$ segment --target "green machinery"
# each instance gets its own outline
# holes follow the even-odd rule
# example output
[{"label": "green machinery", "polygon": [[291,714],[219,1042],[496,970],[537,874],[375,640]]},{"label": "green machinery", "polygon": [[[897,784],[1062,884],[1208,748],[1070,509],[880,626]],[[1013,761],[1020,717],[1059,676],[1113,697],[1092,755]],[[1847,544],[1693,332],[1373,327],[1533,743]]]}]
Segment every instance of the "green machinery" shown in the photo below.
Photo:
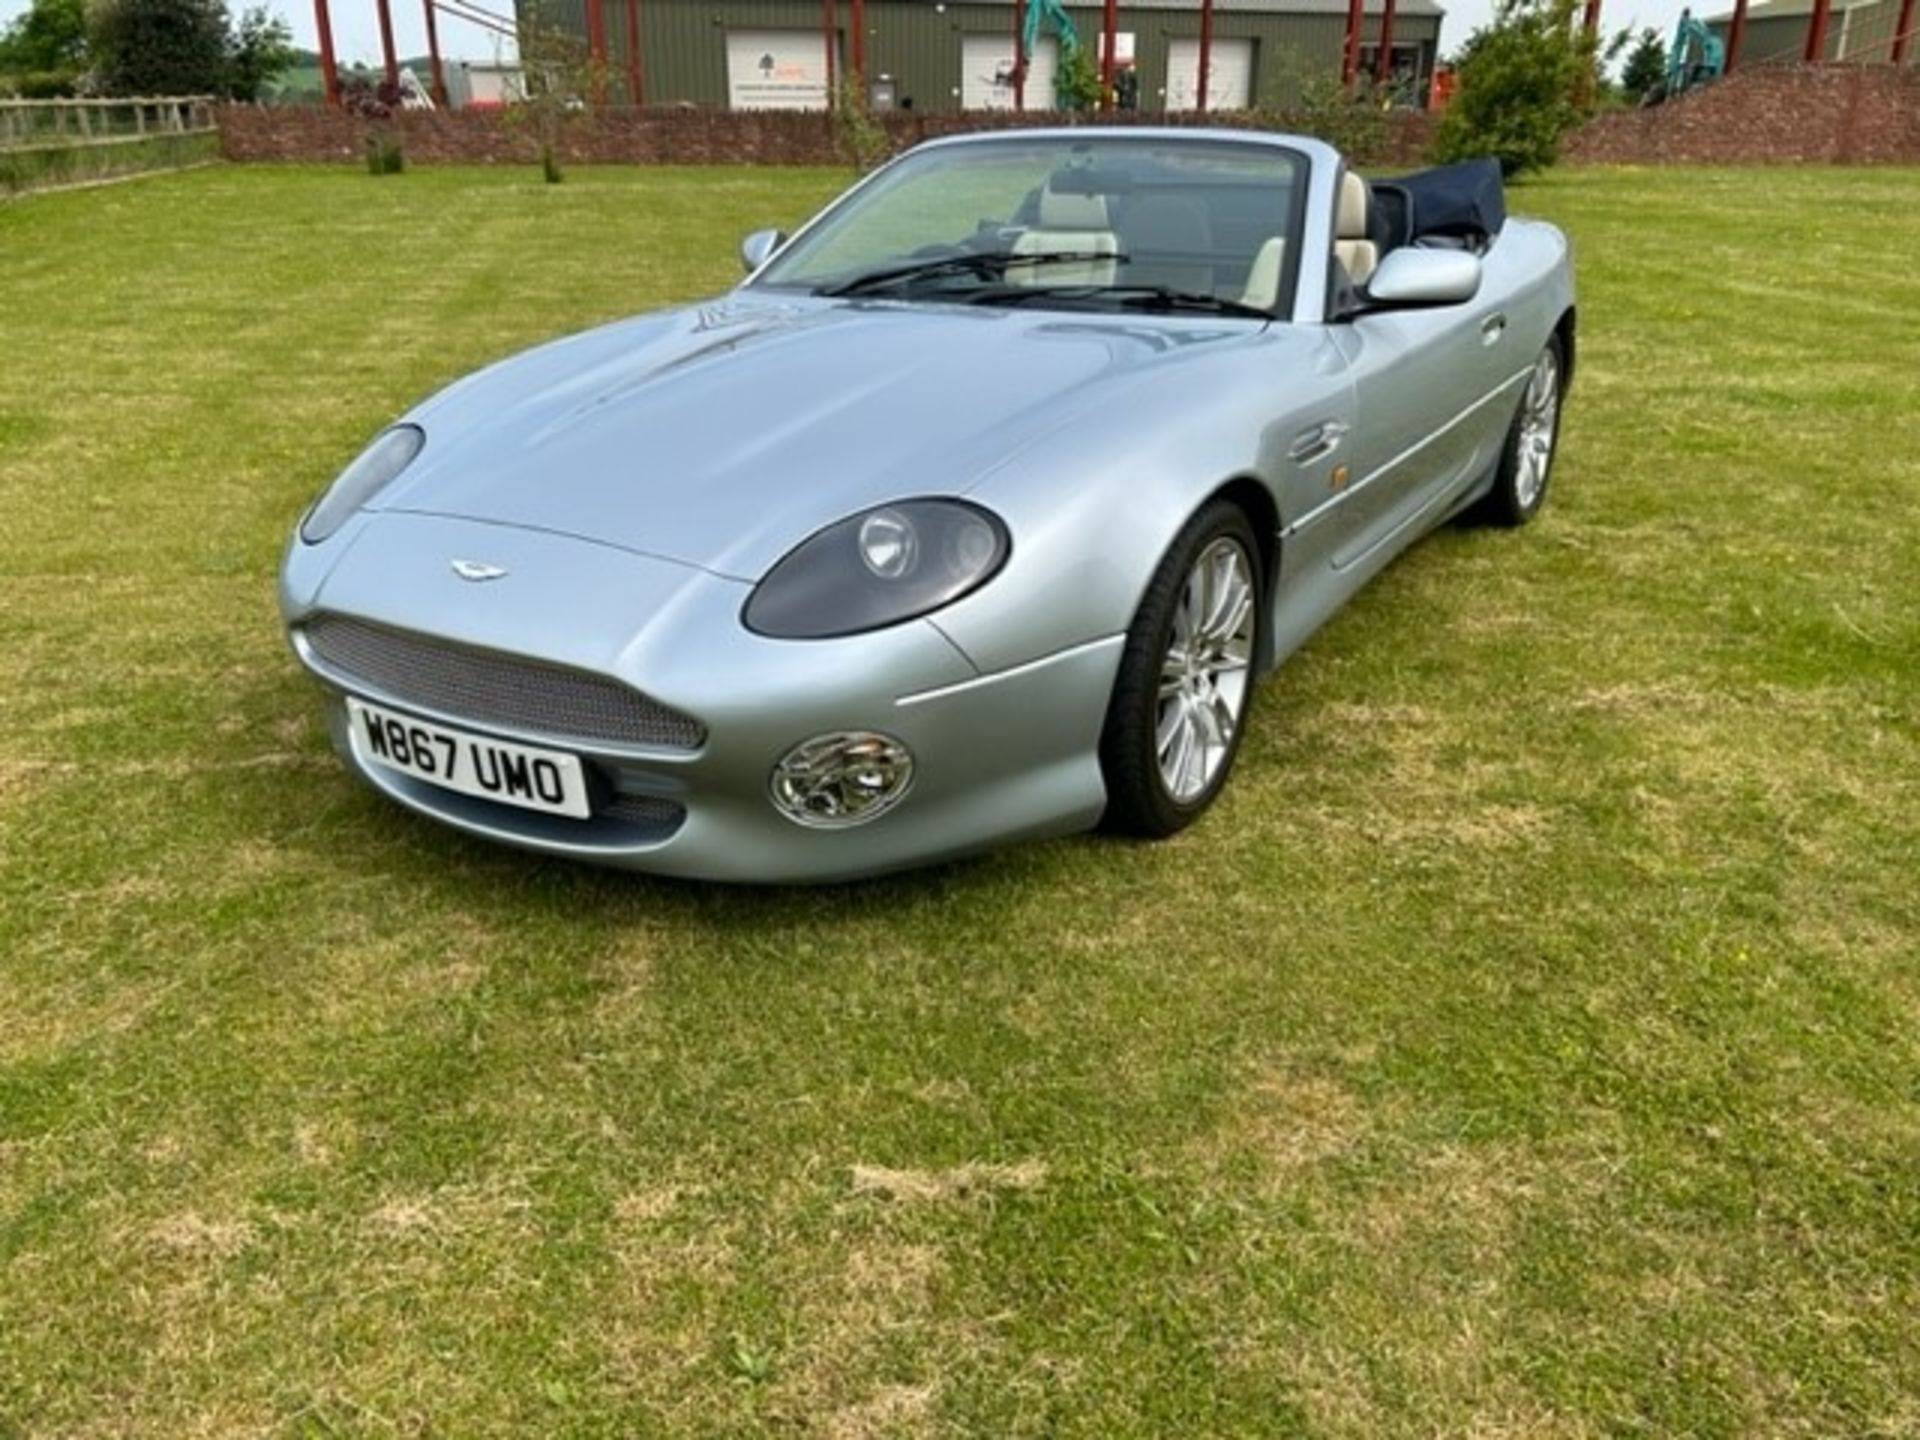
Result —
[{"label": "green machinery", "polygon": [[1721,40],[1689,10],[1682,10],[1670,48],[1664,83],[1659,89],[1658,100],[1669,99],[1697,86],[1719,78],[1725,67],[1725,50]]},{"label": "green machinery", "polygon": [[1017,73],[1024,79],[1028,63],[1038,45],[1043,25],[1050,25],[1059,37],[1060,76],[1064,76],[1081,47],[1077,30],[1064,7],[1056,0],[1026,0],[1020,40],[1020,52],[1017,58]]}]

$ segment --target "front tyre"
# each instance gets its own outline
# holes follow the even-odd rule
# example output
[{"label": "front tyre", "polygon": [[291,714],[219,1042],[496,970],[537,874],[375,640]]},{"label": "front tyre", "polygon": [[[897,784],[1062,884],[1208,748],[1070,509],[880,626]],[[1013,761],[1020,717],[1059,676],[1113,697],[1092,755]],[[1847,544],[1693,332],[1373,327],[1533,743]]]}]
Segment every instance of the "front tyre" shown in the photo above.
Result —
[{"label": "front tyre", "polygon": [[1218,499],[1204,506],[1186,525],[1158,566],[1129,629],[1101,742],[1101,760],[1109,799],[1103,823],[1112,830],[1153,838],[1167,837],[1186,827],[1210,805],[1225,783],[1240,743],[1251,694],[1264,595],[1257,539],[1243,510]]},{"label": "front tyre", "polygon": [[1564,353],[1559,335],[1553,336],[1537,358],[1504,447],[1493,487],[1485,503],[1484,516],[1494,524],[1515,528],[1530,521],[1544,502],[1556,449],[1561,400],[1564,388]]}]

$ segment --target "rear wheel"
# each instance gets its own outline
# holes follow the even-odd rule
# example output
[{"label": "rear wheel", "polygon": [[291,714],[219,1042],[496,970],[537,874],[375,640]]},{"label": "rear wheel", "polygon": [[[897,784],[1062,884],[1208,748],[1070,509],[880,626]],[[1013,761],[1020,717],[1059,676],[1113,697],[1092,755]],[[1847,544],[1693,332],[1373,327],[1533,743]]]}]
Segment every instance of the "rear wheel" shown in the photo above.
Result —
[{"label": "rear wheel", "polygon": [[1564,378],[1563,349],[1556,334],[1538,356],[1506,440],[1493,488],[1485,503],[1485,517],[1497,524],[1516,527],[1530,520],[1544,502],[1554,459]]},{"label": "rear wheel", "polygon": [[1157,838],[1177,833],[1201,814],[1222,789],[1238,750],[1251,695],[1263,590],[1258,544],[1246,515],[1230,502],[1212,501],[1193,517],[1163,557],[1129,630],[1100,748],[1109,801],[1104,824],[1121,832]]}]

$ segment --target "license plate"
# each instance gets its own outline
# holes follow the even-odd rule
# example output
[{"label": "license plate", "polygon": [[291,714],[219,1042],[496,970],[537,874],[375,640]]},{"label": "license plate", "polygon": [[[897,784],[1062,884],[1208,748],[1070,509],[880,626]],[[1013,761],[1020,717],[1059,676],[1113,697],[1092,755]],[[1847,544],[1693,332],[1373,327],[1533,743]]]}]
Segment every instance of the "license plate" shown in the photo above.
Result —
[{"label": "license plate", "polygon": [[536,811],[586,819],[591,814],[586,777],[578,756],[464,731],[386,709],[349,697],[347,702],[353,750],[363,760],[452,791]]}]

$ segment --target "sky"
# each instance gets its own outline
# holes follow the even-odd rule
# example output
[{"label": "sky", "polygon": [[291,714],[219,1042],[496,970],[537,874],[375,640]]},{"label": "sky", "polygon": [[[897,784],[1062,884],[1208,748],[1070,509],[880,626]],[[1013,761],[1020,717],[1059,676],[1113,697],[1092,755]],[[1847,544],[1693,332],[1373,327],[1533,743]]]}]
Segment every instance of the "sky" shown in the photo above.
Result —
[{"label": "sky", "polygon": [[[337,57],[343,62],[379,62],[380,50],[374,0],[330,0]],[[1650,24],[1666,39],[1687,0],[1603,0],[1601,31],[1609,36],[1626,24],[1636,31]],[[438,21],[443,55],[456,58],[495,59],[501,44],[511,53],[511,44],[474,25],[443,17]],[[1438,0],[1448,12],[1442,28],[1443,50],[1452,51],[1491,16],[1492,0]],[[425,53],[425,39],[421,0],[391,0],[396,46],[403,56]],[[316,47],[313,6],[300,0],[268,0],[268,7],[289,20],[296,44],[311,49]],[[30,0],[0,0],[0,26],[29,8]],[[511,15],[511,0],[480,0],[487,9]],[[1714,14],[1727,7],[1715,0],[1698,0],[1703,14]],[[241,9],[250,0],[228,0],[231,9]]]}]

